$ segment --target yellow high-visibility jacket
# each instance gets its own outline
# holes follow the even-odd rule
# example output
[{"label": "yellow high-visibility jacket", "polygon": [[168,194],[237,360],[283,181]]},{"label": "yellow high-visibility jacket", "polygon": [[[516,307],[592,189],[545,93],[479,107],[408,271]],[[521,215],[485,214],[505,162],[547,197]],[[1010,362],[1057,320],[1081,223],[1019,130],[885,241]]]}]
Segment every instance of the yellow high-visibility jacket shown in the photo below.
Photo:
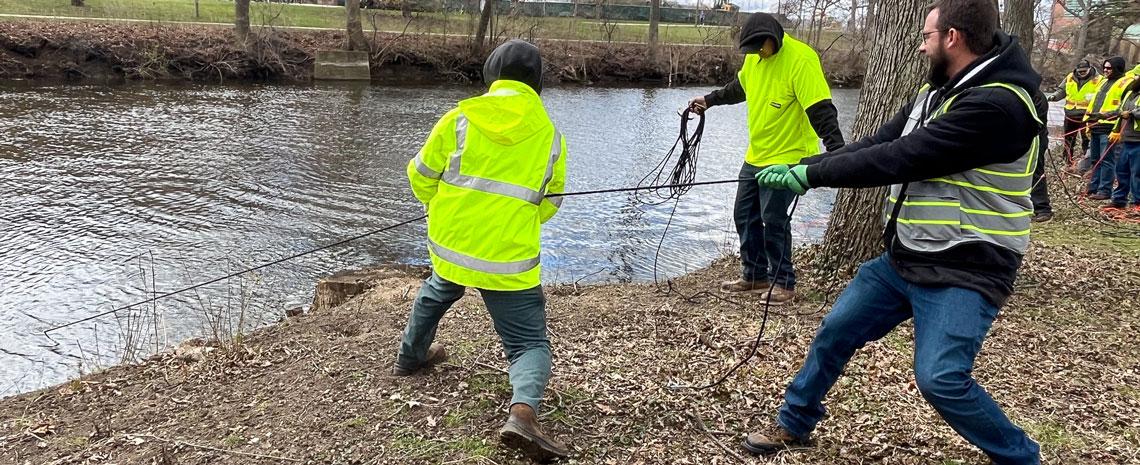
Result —
[{"label": "yellow high-visibility jacket", "polygon": [[448,281],[475,288],[505,291],[530,289],[541,284],[540,247],[541,225],[552,217],[561,205],[561,197],[546,198],[545,194],[564,193],[566,162],[566,143],[549,118],[537,93],[526,84],[510,80],[494,81],[486,94],[459,102],[458,107],[445,114],[436,125],[419,153],[406,167],[414,194],[428,209],[428,244],[434,271]]}]

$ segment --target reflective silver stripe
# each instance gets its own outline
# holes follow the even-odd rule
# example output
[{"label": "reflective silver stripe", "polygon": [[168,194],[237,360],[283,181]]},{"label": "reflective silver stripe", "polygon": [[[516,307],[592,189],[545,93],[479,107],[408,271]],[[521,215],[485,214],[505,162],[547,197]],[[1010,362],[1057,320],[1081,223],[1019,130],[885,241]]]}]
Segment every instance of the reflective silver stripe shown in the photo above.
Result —
[{"label": "reflective silver stripe", "polygon": [[546,193],[548,184],[552,180],[554,167],[561,153],[561,136],[558,130],[555,127],[552,146],[548,163],[543,182],[539,191],[543,195]]},{"label": "reflective silver stripe", "polygon": [[440,179],[443,174],[432,169],[425,164],[422,159],[422,152],[415,157],[414,162],[417,172],[422,175],[429,178],[434,179]]},{"label": "reflective silver stripe", "polygon": [[446,172],[442,174],[442,179],[449,184],[475,190],[514,198],[538,205],[542,202],[546,186],[552,177],[554,164],[561,152],[560,135],[555,129],[555,148],[548,164],[541,192],[526,187],[490,179],[460,174],[464,146],[467,133],[467,120],[461,113],[456,119],[456,132],[457,148],[450,158],[448,167]]},{"label": "reflective silver stripe", "polygon": [[561,208],[563,197],[559,196],[560,197],[547,197],[546,200],[547,200],[557,208]]},{"label": "reflective silver stripe", "polygon": [[540,261],[539,257],[525,260],[510,262],[494,262],[480,259],[445,248],[436,243],[429,238],[428,243],[432,252],[439,257],[447,262],[477,271],[494,274],[516,274],[528,271],[539,265]]},{"label": "reflective silver stripe", "polygon": [[543,198],[543,194],[521,186],[495,180],[463,175],[450,176],[449,172],[444,178],[447,183],[455,186],[467,188],[487,193],[497,194],[522,200],[536,205],[540,204]]}]

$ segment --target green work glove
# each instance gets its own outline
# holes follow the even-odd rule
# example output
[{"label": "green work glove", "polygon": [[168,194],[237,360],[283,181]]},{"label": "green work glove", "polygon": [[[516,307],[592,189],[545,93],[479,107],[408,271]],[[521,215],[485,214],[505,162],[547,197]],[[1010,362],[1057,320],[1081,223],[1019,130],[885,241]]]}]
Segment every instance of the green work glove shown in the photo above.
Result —
[{"label": "green work glove", "polygon": [[807,171],[808,165],[797,165],[785,173],[776,184],[775,188],[780,188],[790,190],[798,195],[803,195],[811,187],[808,183]]},{"label": "green work glove", "polygon": [[765,168],[758,172],[755,177],[757,182],[761,187],[774,188],[779,184],[783,176],[789,171],[789,167],[786,165],[780,164],[778,165],[772,165]]}]

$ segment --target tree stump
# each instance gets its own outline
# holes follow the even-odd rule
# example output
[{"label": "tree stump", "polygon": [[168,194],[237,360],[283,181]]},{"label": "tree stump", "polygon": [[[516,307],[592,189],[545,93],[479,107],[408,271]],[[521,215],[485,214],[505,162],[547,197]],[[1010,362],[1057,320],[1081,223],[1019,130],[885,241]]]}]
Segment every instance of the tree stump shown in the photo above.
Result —
[{"label": "tree stump", "polygon": [[374,287],[377,281],[388,278],[401,277],[412,277],[423,279],[429,275],[430,271],[427,266],[403,265],[391,265],[386,267],[341,271],[318,281],[312,305],[309,311],[314,312],[333,308]]}]

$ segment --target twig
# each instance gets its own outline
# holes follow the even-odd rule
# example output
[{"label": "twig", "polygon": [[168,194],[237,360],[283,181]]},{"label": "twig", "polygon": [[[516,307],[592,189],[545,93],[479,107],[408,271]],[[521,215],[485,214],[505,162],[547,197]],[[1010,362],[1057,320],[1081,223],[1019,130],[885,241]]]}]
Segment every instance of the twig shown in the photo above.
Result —
[{"label": "twig", "polygon": [[263,459],[292,462],[302,462],[302,460],[294,458],[268,455],[245,452],[228,450],[197,444],[191,443],[184,441],[167,439],[152,435],[139,435],[136,437],[143,437],[152,439],[163,442],[222,453]]},{"label": "twig", "polygon": [[695,425],[699,427],[699,430],[703,433],[723,450],[730,455],[734,457],[739,461],[743,463],[748,463],[745,459],[737,453],[726,446],[718,439],[706,428],[705,424],[694,408],[690,413]]}]

